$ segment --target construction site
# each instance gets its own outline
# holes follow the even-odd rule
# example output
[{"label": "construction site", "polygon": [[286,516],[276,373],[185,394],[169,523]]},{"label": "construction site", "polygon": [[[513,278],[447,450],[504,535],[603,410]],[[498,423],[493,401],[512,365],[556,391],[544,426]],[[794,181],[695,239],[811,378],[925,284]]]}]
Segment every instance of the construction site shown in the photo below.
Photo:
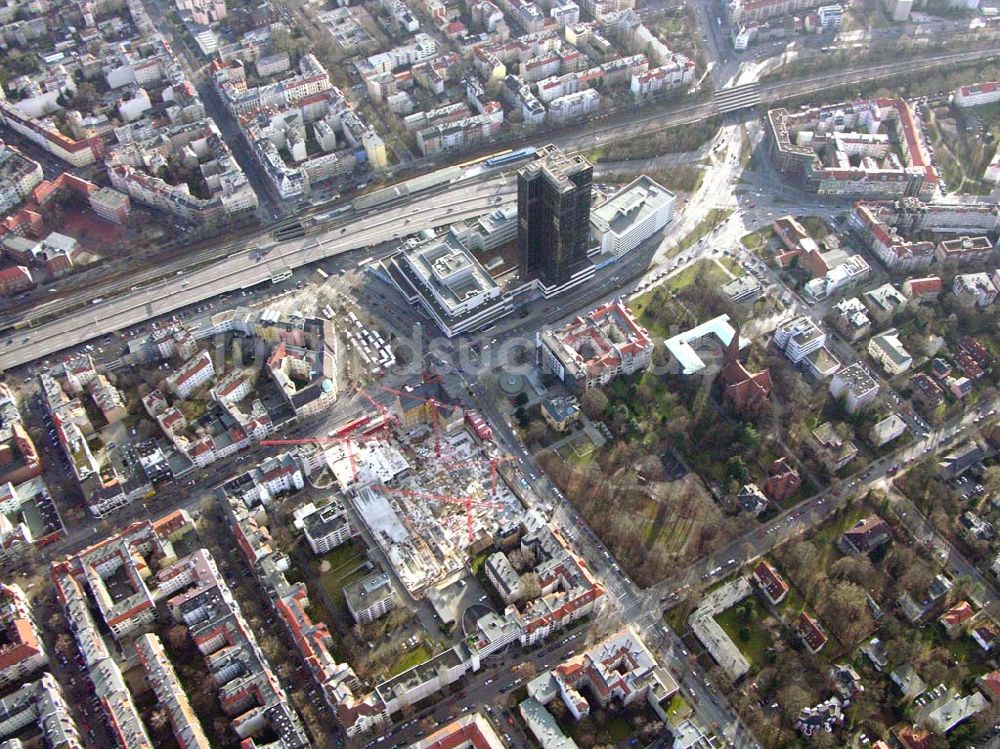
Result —
[{"label": "construction site", "polygon": [[323,438],[294,441],[321,443],[321,457],[311,461],[314,472],[327,471],[389,560],[399,580],[414,597],[466,565],[470,552],[490,544],[497,527],[521,519],[526,507],[503,476],[513,459],[502,454],[490,438],[490,431],[477,414],[463,410],[437,381],[421,381],[418,385],[400,390],[378,387],[378,399],[362,392],[374,408],[371,419],[358,419]]}]

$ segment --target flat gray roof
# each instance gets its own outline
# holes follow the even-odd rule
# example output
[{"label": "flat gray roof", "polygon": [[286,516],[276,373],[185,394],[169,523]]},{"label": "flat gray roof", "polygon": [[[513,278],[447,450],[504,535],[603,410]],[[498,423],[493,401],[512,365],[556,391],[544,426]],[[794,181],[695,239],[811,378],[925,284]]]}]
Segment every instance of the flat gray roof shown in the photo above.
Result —
[{"label": "flat gray roof", "polygon": [[675,200],[676,195],[644,174],[620,190],[593,211],[591,217],[596,226],[603,231],[610,231],[619,236],[627,232],[633,227],[641,223],[665,205]]}]

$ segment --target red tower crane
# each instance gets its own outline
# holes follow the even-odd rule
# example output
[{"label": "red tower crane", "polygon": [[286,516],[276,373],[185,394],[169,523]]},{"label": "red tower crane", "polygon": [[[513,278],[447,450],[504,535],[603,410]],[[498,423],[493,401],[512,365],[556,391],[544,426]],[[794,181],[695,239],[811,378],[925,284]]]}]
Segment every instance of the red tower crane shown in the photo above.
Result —
[{"label": "red tower crane", "polygon": [[381,403],[372,397],[369,393],[359,386],[356,386],[357,393],[367,400],[367,401],[379,411],[383,418],[383,422],[388,425],[394,422],[398,424],[398,418],[393,414]]},{"label": "red tower crane", "polygon": [[513,462],[514,458],[510,456],[493,456],[487,459],[483,459],[479,458],[456,462],[444,463],[441,465],[446,469],[477,465],[487,464],[491,466],[492,494],[495,498],[497,491],[497,481],[498,465],[501,463]]},{"label": "red tower crane", "polygon": [[452,404],[447,404],[432,398],[420,396],[414,393],[398,390],[380,385],[379,388],[403,398],[416,399],[432,406],[432,421],[435,439],[435,456],[440,458],[440,437],[438,420],[439,416],[438,412],[439,408],[450,408]]},{"label": "red tower crane", "polygon": [[417,499],[422,499],[453,504],[463,505],[466,511],[468,535],[470,543],[474,540],[473,527],[473,507],[480,507],[497,510],[503,508],[503,504],[473,498],[468,496],[456,496],[389,487],[380,485],[373,488],[386,493],[394,493]]},{"label": "red tower crane", "polygon": [[350,438],[336,437],[316,437],[312,438],[284,439],[270,439],[262,440],[259,444],[263,446],[283,446],[292,445],[315,444],[346,443],[347,447],[347,452],[353,476],[353,480],[357,483],[359,476],[353,450],[353,442]]}]

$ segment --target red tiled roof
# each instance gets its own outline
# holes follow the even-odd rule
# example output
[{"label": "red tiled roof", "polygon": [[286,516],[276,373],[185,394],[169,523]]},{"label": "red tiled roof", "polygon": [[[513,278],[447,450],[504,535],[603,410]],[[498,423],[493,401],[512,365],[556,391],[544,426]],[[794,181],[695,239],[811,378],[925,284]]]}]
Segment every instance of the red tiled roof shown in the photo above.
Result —
[{"label": "red tiled roof", "polygon": [[470,746],[474,749],[494,749],[494,743],[484,735],[477,719],[466,722],[460,719],[446,725],[418,743],[425,749],[464,749]]},{"label": "red tiled roof", "polygon": [[992,81],[978,84],[963,86],[959,89],[962,96],[967,96],[982,93],[992,93],[1000,89],[1000,82]]},{"label": "red tiled roof", "polygon": [[948,627],[952,627],[957,626],[972,618],[974,614],[971,606],[968,602],[963,600],[950,608],[941,616],[940,621]]},{"label": "red tiled roof", "polygon": [[905,726],[895,731],[897,737],[905,749],[930,749],[932,739],[932,735],[928,730],[912,726]]},{"label": "red tiled roof", "polygon": [[1000,670],[994,670],[983,675],[980,679],[980,685],[991,699],[996,699],[1000,698]]},{"label": "red tiled roof", "polygon": [[925,294],[940,293],[942,286],[942,280],[935,276],[916,279],[907,279],[911,293],[918,296]]},{"label": "red tiled roof", "polygon": [[0,281],[6,282],[18,280],[22,280],[26,278],[30,280],[30,274],[27,268],[23,266],[13,266],[0,270]]},{"label": "red tiled roof", "polygon": [[764,590],[770,598],[774,601],[780,598],[788,591],[789,587],[774,568],[764,559],[754,568],[753,577]]},{"label": "red tiled roof", "polygon": [[23,661],[33,657],[41,652],[41,647],[30,622],[25,619],[17,619],[12,624],[8,637],[12,641],[10,645],[0,650],[0,672]]},{"label": "red tiled roof", "polygon": [[796,621],[796,629],[812,651],[816,651],[823,647],[827,640],[827,636],[818,623],[807,613],[803,611]]}]

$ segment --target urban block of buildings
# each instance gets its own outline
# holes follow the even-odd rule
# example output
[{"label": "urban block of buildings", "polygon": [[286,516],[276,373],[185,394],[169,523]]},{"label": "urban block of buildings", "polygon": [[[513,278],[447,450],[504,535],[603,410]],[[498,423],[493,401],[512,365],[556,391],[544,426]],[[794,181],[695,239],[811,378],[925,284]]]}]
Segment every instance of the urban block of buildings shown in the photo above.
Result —
[{"label": "urban block of buildings", "polygon": [[644,701],[661,720],[666,720],[666,709],[670,700],[678,691],[678,685],[670,674],[658,664],[655,657],[637,635],[629,629],[624,629],[529,681],[527,685],[527,696],[519,710],[541,746],[553,746],[553,739],[543,727],[550,723],[538,713],[555,700],[560,700],[573,720],[580,720],[589,716],[593,707],[583,694],[588,694],[597,703],[593,708],[624,707]]},{"label": "urban block of buildings", "polygon": [[601,306],[582,317],[577,318],[558,330],[546,330],[539,334],[537,343],[539,359],[544,370],[554,374],[571,388],[578,390],[605,385],[617,376],[631,374],[648,366],[652,360],[653,342],[648,332],[638,322],[629,308],[618,302],[612,302]]},{"label": "urban block of buildings", "polygon": [[894,198],[915,197],[930,198],[936,188],[938,175],[926,150],[922,133],[910,105],[902,99],[875,99],[845,104],[806,108],[793,113],[783,109],[768,110],[767,133],[770,156],[780,171],[805,189],[824,195]]}]

